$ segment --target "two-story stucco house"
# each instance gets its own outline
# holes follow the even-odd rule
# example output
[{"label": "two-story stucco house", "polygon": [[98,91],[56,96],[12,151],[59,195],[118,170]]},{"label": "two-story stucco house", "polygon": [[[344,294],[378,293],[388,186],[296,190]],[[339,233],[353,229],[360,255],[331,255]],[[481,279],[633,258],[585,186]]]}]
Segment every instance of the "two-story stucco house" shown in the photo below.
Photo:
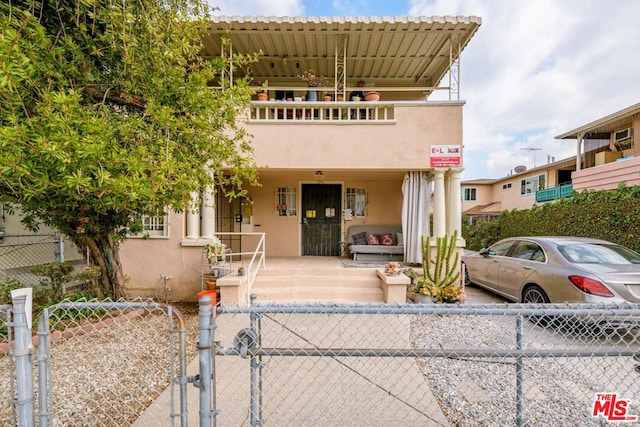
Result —
[{"label": "two-story stucco house", "polygon": [[[257,90],[267,89],[267,100],[252,100],[242,124],[251,136],[261,186],[250,189],[248,198],[229,202],[213,190],[204,196],[199,210],[177,214],[170,211],[165,219],[149,220],[147,233],[151,239],[128,239],[121,252],[125,272],[130,278],[130,294],[151,295],[162,277],[171,277],[171,299],[192,299],[201,286],[201,254],[204,244],[220,238],[235,254],[242,254],[245,267],[256,251],[270,257],[339,256],[343,250],[350,225],[391,225],[403,228],[406,260],[415,262],[422,260],[417,248],[422,234],[439,236],[461,230],[460,179],[462,161],[464,100],[460,99],[460,55],[482,23],[479,17],[328,18],[296,17],[217,17],[212,20],[209,33],[204,36],[204,56],[229,54],[221,42],[223,35],[231,38],[233,52],[262,52],[251,73]],[[326,85],[310,87],[300,77],[306,70],[326,77]],[[367,92],[376,92],[381,99],[369,102]],[[429,211],[433,211],[433,227],[429,226]],[[351,95],[361,91],[359,100]]]},{"label": "two-story stucco house", "polygon": [[622,181],[628,186],[640,184],[640,147],[634,143],[634,134],[640,130],[640,104],[636,104],[559,135],[555,138],[561,140],[576,140],[576,156],[558,161],[553,161],[541,166],[528,170],[516,168],[509,175],[496,179],[483,179],[464,181],[462,185],[462,207],[463,215],[483,219],[496,216],[503,210],[524,209],[563,197],[570,197],[573,191],[615,189]]}]

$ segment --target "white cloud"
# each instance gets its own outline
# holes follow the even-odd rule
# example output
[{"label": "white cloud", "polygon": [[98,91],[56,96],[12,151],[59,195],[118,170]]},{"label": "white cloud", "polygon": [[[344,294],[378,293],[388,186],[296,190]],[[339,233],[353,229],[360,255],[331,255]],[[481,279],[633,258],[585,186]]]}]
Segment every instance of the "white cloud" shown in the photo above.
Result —
[{"label": "white cloud", "polygon": [[303,15],[305,9],[302,0],[207,0],[210,6],[220,8],[215,13],[216,15],[233,16],[296,16]]},{"label": "white cloud", "polygon": [[554,136],[639,102],[640,84],[635,72],[640,68],[640,50],[636,46],[640,33],[637,18],[640,14],[640,2],[629,0],[610,2],[582,0],[519,2],[508,0],[476,1],[458,0],[413,0],[410,13],[414,15],[476,15],[482,17],[482,25],[462,55],[461,95],[467,102],[464,113],[465,179],[502,177],[518,163],[533,168],[533,153],[522,149],[529,146],[542,149],[534,152],[537,167],[544,163],[549,155],[557,160],[575,155],[574,145],[555,140]]}]

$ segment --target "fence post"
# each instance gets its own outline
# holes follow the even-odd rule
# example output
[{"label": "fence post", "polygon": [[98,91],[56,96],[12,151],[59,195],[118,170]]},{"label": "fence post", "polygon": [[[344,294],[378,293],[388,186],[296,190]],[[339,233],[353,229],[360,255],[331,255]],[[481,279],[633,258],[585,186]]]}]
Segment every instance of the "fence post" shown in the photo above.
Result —
[{"label": "fence post", "polygon": [[199,360],[199,380],[200,386],[199,401],[200,405],[199,410],[200,427],[211,427],[211,417],[213,413],[212,404],[212,341],[211,333],[212,301],[210,296],[206,295],[199,299],[199,338],[198,342]]},{"label": "fence post", "polygon": [[[33,427],[35,423],[34,395],[33,382],[33,366],[31,360],[31,336],[28,316],[31,316],[30,309],[26,310],[27,300],[29,301],[29,309],[31,305],[31,288],[23,288],[12,292],[12,299],[14,310],[15,347],[13,351],[16,361],[16,372],[18,419],[18,425],[21,427]],[[24,290],[28,289],[28,292],[16,292]]]},{"label": "fence post", "polygon": [[[519,355],[516,359],[516,421],[518,426],[520,427],[524,426],[524,370],[524,363],[523,356]],[[524,324],[523,315],[519,314],[516,318],[516,344],[517,350],[524,350],[524,341],[523,337],[524,333]]]},{"label": "fence post", "polygon": [[57,261],[61,263],[65,262],[64,261],[64,239],[61,233],[56,233],[57,245]]},{"label": "fence post", "polygon": [[[251,415],[250,425],[253,427],[262,426],[262,391],[261,370],[262,362],[261,358],[252,354],[250,363],[251,375],[250,407]],[[255,337],[260,341],[260,316],[252,311],[250,314],[250,329],[255,332]],[[257,298],[256,294],[251,294],[250,299],[250,304],[252,307],[256,305]]]},{"label": "fence post", "polygon": [[45,308],[39,318],[37,327],[38,341],[37,355],[38,367],[38,379],[39,427],[46,427],[50,424],[51,408],[51,397],[49,392],[52,388],[50,371],[51,367],[50,362],[50,340],[49,317],[49,309]]}]

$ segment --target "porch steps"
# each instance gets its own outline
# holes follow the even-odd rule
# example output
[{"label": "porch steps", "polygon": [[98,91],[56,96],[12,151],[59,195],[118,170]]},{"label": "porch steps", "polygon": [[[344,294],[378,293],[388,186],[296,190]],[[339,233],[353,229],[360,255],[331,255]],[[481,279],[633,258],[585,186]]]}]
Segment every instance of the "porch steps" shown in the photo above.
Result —
[{"label": "porch steps", "polygon": [[265,269],[260,271],[254,283],[252,293],[257,294],[257,301],[264,303],[270,302],[287,303],[299,302],[308,303],[383,303],[383,293],[380,282],[375,269],[300,269],[296,268],[288,269],[280,268],[278,269]]}]

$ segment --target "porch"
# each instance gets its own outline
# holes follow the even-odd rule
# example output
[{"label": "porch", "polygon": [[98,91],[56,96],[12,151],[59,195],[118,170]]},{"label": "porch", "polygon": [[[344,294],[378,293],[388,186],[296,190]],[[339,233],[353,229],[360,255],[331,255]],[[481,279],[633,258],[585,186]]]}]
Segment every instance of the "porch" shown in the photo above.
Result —
[{"label": "porch", "polygon": [[299,257],[271,257],[266,259],[263,267],[257,271],[254,279],[251,274],[239,276],[236,270],[240,263],[233,263],[228,276],[218,279],[217,283],[219,290],[221,303],[230,306],[239,306],[248,305],[248,295],[256,295],[256,303],[366,303],[370,304],[395,303],[406,303],[406,289],[411,280],[403,274],[395,276],[385,276],[383,272],[386,262],[354,262],[348,258],[309,256]]}]

